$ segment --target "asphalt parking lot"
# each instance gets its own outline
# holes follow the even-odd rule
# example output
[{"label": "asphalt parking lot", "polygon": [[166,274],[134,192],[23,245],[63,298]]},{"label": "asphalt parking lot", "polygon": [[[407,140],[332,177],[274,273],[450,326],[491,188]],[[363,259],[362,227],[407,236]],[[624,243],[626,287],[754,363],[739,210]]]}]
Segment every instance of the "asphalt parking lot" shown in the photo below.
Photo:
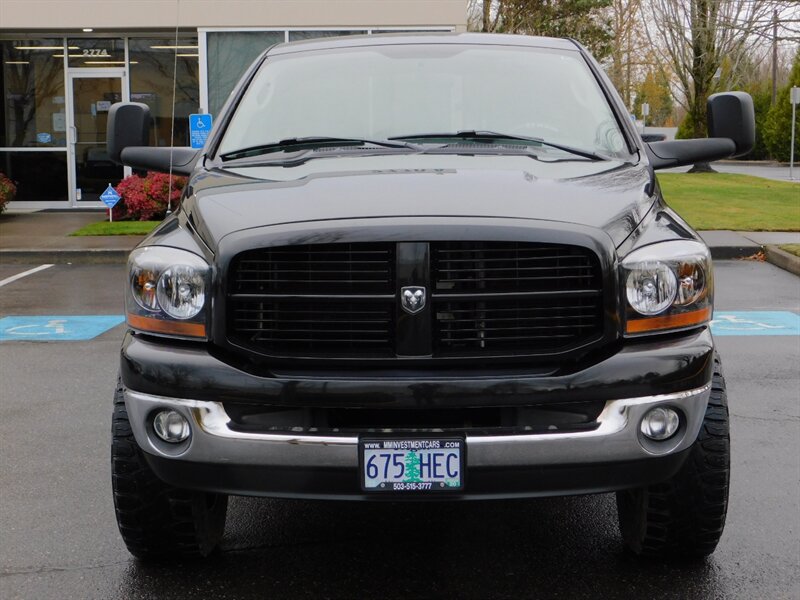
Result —
[{"label": "asphalt parking lot", "polygon": [[[740,311],[800,311],[800,279],[767,263],[724,261],[716,263],[716,308],[726,315],[727,332],[716,337],[727,377],[732,418],[732,488],[726,532],[714,556],[699,564],[638,561],[625,552],[620,541],[612,495],[524,501],[450,504],[361,504],[233,498],[231,503],[221,552],[207,561],[156,566],[136,562],[127,552],[117,533],[110,490],[109,453],[111,402],[123,325],[116,325],[88,341],[0,341],[0,598],[318,598],[503,597],[622,598],[800,598],[800,336],[776,335],[778,326],[741,316]],[[75,315],[121,315],[122,265],[54,265],[0,287],[0,318],[44,316],[49,319],[15,321],[16,331],[57,337]],[[0,265],[1,281],[39,265]]]}]

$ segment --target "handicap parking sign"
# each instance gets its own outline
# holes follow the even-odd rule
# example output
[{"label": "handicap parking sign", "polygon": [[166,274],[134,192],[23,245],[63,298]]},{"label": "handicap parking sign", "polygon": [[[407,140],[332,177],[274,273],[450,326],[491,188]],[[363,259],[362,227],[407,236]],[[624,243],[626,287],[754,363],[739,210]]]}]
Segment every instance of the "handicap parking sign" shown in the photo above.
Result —
[{"label": "handicap parking sign", "polygon": [[204,146],[212,127],[212,115],[208,114],[190,114],[189,118],[190,132],[190,142],[192,148],[201,148]]}]

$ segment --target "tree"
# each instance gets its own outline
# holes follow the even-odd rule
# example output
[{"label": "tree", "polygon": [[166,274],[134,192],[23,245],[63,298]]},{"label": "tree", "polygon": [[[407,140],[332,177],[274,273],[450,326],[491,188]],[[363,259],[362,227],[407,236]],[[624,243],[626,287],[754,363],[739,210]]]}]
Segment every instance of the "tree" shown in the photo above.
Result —
[{"label": "tree", "polygon": [[[483,0],[478,7],[477,3],[471,4],[471,15],[480,14],[480,29],[485,32],[514,33],[559,37],[568,37],[575,38],[583,44],[599,59],[606,57],[611,51],[613,39],[607,9],[613,0]],[[471,16],[471,22],[475,27],[477,19]]]},{"label": "tree", "polygon": [[[764,131],[764,141],[771,156],[777,160],[786,161],[790,160],[792,106],[789,101],[790,91],[792,86],[800,87],[800,50],[798,50],[794,60],[788,84],[779,90],[775,105],[771,107],[765,120]],[[794,155],[796,159],[800,156],[800,128],[796,122]]]},{"label": "tree", "polygon": [[667,126],[673,116],[674,104],[672,94],[666,77],[663,72],[650,70],[636,90],[636,97],[633,107],[634,114],[641,115],[641,107],[643,103],[648,103],[650,107],[650,114],[647,120],[647,124],[653,126]]},{"label": "tree", "polygon": [[609,11],[610,15],[610,28],[613,41],[610,56],[611,61],[608,70],[609,77],[625,102],[626,107],[631,108],[631,99],[633,69],[637,65],[636,58],[641,56],[644,43],[642,32],[641,9],[641,0],[611,0]]},{"label": "tree", "polygon": [[657,50],[671,67],[675,75],[680,93],[678,99],[687,112],[687,121],[691,128],[691,137],[705,137],[707,128],[706,115],[706,103],[708,96],[719,88],[734,83],[715,77],[721,74],[724,58],[731,62],[727,73],[736,75],[739,62],[767,31],[771,26],[772,10],[780,3],[769,0],[649,0],[647,32]]}]

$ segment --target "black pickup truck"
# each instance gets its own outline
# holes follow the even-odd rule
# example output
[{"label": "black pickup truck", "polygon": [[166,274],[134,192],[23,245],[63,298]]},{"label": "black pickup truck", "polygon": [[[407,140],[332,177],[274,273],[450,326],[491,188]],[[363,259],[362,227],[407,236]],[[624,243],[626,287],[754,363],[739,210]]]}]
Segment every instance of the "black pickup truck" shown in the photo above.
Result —
[{"label": "black pickup truck", "polygon": [[729,483],[729,433],[725,386],[709,325],[713,309],[713,274],[709,251],[695,232],[665,204],[653,170],[747,153],[754,139],[752,100],[743,93],[716,93],[708,102],[710,139],[644,143],[630,122],[624,105],[596,61],[572,39],[458,34],[357,37],[276,45],[264,52],[233,91],[203,149],[146,147],[151,115],[142,103],[114,104],[109,114],[108,153],[112,160],[138,169],[189,175],[180,207],[130,254],[125,295],[127,323],[113,413],[112,465],[114,498],[120,532],[134,556],[209,555],[223,534],[228,495],[375,501],[450,501],[534,497],[616,491],[622,539],[635,553],[653,556],[704,556],[714,551],[724,527]]}]

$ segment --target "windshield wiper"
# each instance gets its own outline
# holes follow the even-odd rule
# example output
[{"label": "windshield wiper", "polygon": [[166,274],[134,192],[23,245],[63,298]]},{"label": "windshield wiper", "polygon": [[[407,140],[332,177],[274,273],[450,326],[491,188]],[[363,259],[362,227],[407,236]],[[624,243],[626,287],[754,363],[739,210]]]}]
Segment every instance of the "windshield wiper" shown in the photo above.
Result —
[{"label": "windshield wiper", "polygon": [[491,142],[501,140],[523,142],[551,147],[588,159],[604,161],[609,159],[591,151],[547,141],[542,138],[521,136],[490,131],[462,130],[454,133],[425,133],[390,137],[389,140],[410,140],[417,141],[441,139],[453,139],[474,140]]},{"label": "windshield wiper", "polygon": [[348,138],[313,136],[311,137],[289,138],[272,143],[252,146],[224,153],[219,156],[223,160],[229,160],[287,150],[309,148],[347,146],[357,146],[372,145],[389,148],[401,148],[418,149],[412,144],[399,141],[378,140],[363,138]]}]

